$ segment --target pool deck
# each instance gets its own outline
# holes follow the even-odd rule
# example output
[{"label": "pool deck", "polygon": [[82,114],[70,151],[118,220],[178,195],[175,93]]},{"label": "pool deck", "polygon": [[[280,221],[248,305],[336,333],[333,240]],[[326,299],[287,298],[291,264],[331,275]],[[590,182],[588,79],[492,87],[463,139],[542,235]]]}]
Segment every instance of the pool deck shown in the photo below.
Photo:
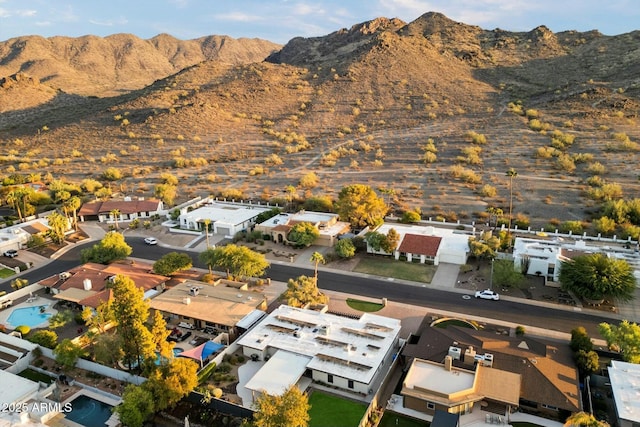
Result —
[{"label": "pool deck", "polygon": [[[87,389],[82,389],[74,394],[63,402],[63,404],[70,403],[78,397],[83,395],[104,403],[116,407],[121,401],[120,397],[114,396],[110,397],[105,394],[107,393],[97,393]],[[83,427],[83,426],[68,419],[61,414],[64,417],[56,417],[46,424],[51,427]],[[120,425],[119,417],[114,413],[106,422],[105,425],[109,427],[114,427]]]},{"label": "pool deck", "polygon": [[[52,307],[58,301],[39,295],[36,295],[28,297],[24,297],[14,301],[14,305],[6,308],[0,312],[0,324],[4,324],[9,330],[21,325],[14,325],[9,323],[8,319],[14,310],[21,308],[39,307],[45,305],[47,306],[46,312],[55,315],[58,311]],[[48,327],[49,324],[48,319],[37,325],[31,326],[32,329],[39,328]]]}]

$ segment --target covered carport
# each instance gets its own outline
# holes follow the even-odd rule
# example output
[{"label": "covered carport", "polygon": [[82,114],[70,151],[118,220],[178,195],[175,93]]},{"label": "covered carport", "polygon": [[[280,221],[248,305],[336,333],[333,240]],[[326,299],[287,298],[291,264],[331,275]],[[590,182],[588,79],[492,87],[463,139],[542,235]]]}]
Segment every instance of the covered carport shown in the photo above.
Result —
[{"label": "covered carport", "polygon": [[[272,396],[279,396],[292,386],[297,384],[300,389],[304,391],[311,383],[311,378],[302,378],[311,359],[310,357],[297,354],[282,350],[277,350],[255,375],[246,383],[245,388],[250,389],[254,402],[263,392]],[[242,402],[245,406],[248,402]]]}]

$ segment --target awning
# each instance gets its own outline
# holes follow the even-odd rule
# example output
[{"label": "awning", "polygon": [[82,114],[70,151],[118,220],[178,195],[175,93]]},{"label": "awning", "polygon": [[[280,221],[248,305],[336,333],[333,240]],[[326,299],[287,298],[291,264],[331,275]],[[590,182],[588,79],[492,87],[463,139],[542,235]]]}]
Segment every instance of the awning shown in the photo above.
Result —
[{"label": "awning", "polygon": [[280,396],[291,386],[296,384],[305,372],[311,358],[307,356],[296,354],[279,349],[247,383],[245,387],[250,390],[265,393],[274,396]]},{"label": "awning", "polygon": [[225,346],[212,341],[208,341],[190,350],[184,351],[178,354],[178,356],[191,358],[199,361],[202,367],[202,361],[212,354],[218,351]]}]

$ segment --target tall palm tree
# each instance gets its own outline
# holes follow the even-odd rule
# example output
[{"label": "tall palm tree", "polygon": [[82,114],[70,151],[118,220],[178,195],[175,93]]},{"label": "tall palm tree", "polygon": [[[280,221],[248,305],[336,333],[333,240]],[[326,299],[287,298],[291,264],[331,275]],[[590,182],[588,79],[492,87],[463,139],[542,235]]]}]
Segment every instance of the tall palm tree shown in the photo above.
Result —
[{"label": "tall palm tree", "polygon": [[117,231],[119,227],[118,225],[118,221],[121,214],[120,210],[118,209],[114,209],[110,211],[110,215],[113,219],[115,224],[115,228]]},{"label": "tall palm tree", "polygon": [[315,272],[314,270],[315,275],[314,275],[316,287],[317,287],[318,279],[318,266],[320,263],[324,264],[325,260],[322,254],[316,251],[317,252],[313,252],[313,253],[310,260],[315,263]]},{"label": "tall palm tree", "polygon": [[506,176],[509,177],[510,183],[509,187],[510,191],[509,213],[508,225],[509,231],[510,233],[512,222],[512,215],[513,185],[513,180],[518,174],[516,170],[512,168],[511,168],[506,172]]},{"label": "tall palm tree", "polygon": [[22,216],[22,212],[20,208],[20,200],[18,192],[14,190],[12,190],[7,194],[6,198],[6,202],[11,205],[17,213],[20,219],[21,222],[23,218]]},{"label": "tall palm tree", "polygon": [[77,215],[77,211],[81,206],[81,199],[77,196],[73,196],[64,202],[64,205],[66,209],[71,211],[73,214],[73,221],[75,230],[78,231]]},{"label": "tall palm tree", "polygon": [[210,246],[209,237],[209,227],[211,223],[211,219],[207,219],[209,218],[203,220],[203,223],[205,227],[206,245],[206,246],[208,250]]}]

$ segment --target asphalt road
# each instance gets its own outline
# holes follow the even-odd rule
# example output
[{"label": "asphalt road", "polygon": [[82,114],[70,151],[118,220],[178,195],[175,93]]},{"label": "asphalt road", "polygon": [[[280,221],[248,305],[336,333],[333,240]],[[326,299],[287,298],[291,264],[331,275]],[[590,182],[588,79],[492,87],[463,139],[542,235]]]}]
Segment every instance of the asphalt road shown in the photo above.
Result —
[{"label": "asphalt road", "polygon": [[[537,327],[568,333],[575,327],[584,326],[591,336],[598,336],[597,325],[602,322],[611,322],[611,319],[587,313],[548,308],[504,300],[498,301],[477,300],[473,298],[465,300],[460,293],[450,292],[425,287],[401,284],[387,279],[368,278],[325,271],[319,271],[318,278],[319,287],[323,289],[376,298],[386,298],[391,301],[442,310]],[[22,276],[32,283],[79,265],[80,250],[91,244],[78,244],[54,261],[38,269],[28,272]],[[133,249],[132,257],[154,260],[167,253],[177,251],[173,249],[146,245],[141,237],[127,237],[126,241]],[[265,275],[276,281],[283,281],[303,275],[313,275],[313,270],[296,267],[288,264],[273,263]],[[190,251],[181,251],[189,254],[194,262],[194,267],[207,269],[198,259],[198,254]],[[0,285],[0,289],[10,291],[10,285],[8,281]]]}]

